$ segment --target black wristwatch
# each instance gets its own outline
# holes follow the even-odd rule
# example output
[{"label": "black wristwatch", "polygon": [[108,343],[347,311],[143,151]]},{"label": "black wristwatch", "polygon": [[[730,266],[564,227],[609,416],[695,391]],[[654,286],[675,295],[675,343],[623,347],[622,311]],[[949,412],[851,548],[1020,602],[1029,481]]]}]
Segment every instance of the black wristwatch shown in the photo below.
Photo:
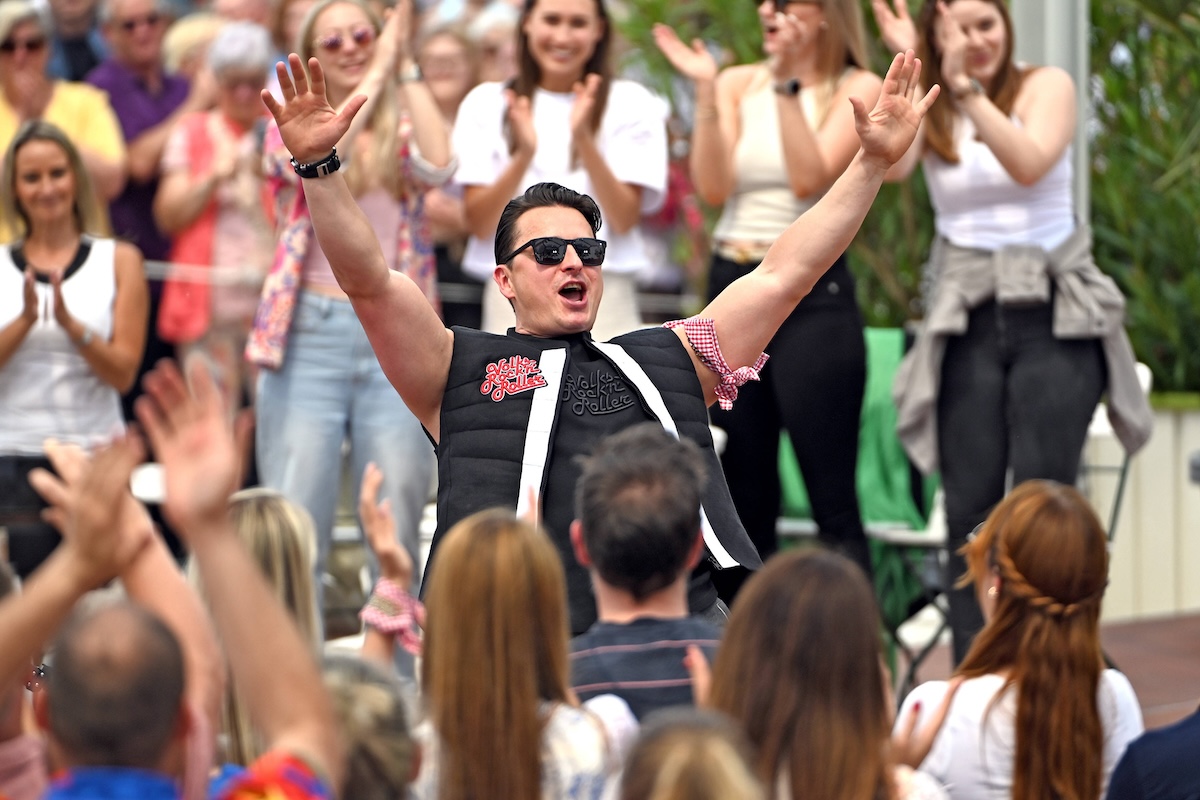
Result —
[{"label": "black wristwatch", "polygon": [[799,95],[802,88],[801,81],[797,78],[793,78],[785,81],[779,81],[774,84],[774,92],[780,95],[790,97],[795,97]]},{"label": "black wristwatch", "polygon": [[312,163],[300,164],[294,157],[290,159],[290,164],[298,176],[308,179],[324,177],[338,170],[342,164],[334,147],[328,156]]}]

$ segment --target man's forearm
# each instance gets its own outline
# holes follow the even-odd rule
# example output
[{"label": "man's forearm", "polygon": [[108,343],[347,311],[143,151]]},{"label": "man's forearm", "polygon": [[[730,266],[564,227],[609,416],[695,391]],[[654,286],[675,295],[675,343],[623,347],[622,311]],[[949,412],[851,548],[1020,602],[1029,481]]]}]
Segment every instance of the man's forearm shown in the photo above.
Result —
[{"label": "man's forearm", "polygon": [[61,546],[27,581],[21,593],[11,595],[0,604],[0,677],[0,686],[12,686],[30,671],[32,658],[43,649],[71,612],[75,604],[88,588],[71,566],[69,557]]},{"label": "man's forearm", "polygon": [[385,291],[388,280],[388,269],[376,234],[369,221],[359,207],[342,176],[336,174],[325,177],[305,180],[303,186],[316,237],[340,286],[351,298],[376,295]]}]

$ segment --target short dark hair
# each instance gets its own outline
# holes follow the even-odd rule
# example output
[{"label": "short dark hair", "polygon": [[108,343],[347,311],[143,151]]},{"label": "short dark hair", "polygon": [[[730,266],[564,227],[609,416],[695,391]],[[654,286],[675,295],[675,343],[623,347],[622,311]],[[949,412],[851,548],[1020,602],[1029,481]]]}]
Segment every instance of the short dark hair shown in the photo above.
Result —
[{"label": "short dark hair", "polygon": [[149,611],[123,600],[88,613],[76,614],[56,637],[53,668],[47,684],[50,733],[63,748],[72,766],[106,766],[156,770],[168,745],[180,713],[184,689],[184,664],[181,646],[169,628]]},{"label": "short dark hair", "polygon": [[602,224],[601,213],[597,204],[591,197],[555,183],[545,182],[532,185],[521,195],[509,201],[501,215],[497,228],[494,247],[497,266],[505,262],[501,260],[516,247],[516,223],[521,216],[528,211],[538,208],[559,206],[577,210],[589,224],[594,235],[599,232]]},{"label": "short dark hair", "polygon": [[608,584],[630,592],[638,601],[671,584],[687,566],[688,557],[700,531],[700,504],[706,473],[700,450],[693,442],[672,437],[659,424],[651,422],[633,426],[604,439],[585,461],[576,489],[576,507],[589,557],[601,578]]}]

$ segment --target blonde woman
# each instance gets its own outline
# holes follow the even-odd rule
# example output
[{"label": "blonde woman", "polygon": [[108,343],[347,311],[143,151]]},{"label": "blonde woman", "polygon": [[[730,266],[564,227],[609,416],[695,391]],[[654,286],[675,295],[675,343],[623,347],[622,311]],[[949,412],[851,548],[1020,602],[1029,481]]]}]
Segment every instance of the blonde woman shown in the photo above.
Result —
[{"label": "blonde woman", "polygon": [[[349,465],[356,486],[368,462],[378,463],[385,476],[382,495],[389,499],[401,539],[415,560],[417,556],[417,526],[432,483],[433,450],[421,427],[383,373],[345,292],[341,289],[313,232],[301,183],[274,125],[268,128],[265,147],[268,187],[274,195],[281,231],[245,355],[261,368],[256,399],[258,468],[264,482],[308,509],[314,519],[318,539],[317,576],[324,572],[332,532],[344,443],[349,443]],[[436,305],[436,278],[423,199],[426,188],[444,182],[452,168],[446,127],[436,103],[411,61],[408,0],[397,6],[384,25],[364,0],[324,0],[310,10],[299,30],[299,56],[320,61],[330,102],[339,108],[359,94],[368,100],[336,147],[351,191],[385,248],[389,267],[413,279]]]},{"label": "blonde woman", "polygon": [[142,357],[149,301],[142,256],[136,247],[107,237],[107,218],[96,197],[81,153],[58,126],[35,120],[20,127],[5,153],[0,198],[0,218],[12,224],[18,238],[13,244],[0,246],[0,490],[14,516],[6,518],[11,559],[25,576],[55,547],[59,536],[38,517],[39,504],[24,477],[32,467],[48,465],[42,453],[46,438],[90,448],[124,429],[119,396],[132,386]]},{"label": "blonde woman", "polygon": [[[880,94],[881,82],[869,69],[859,0],[788,2],[768,0],[757,4],[764,40],[764,61],[721,69],[700,41],[688,48],[666,25],[655,26],[656,43],[679,72],[695,83],[696,109],[690,156],[692,180],[701,199],[724,210],[715,230],[708,289],[709,300],[759,265],[768,248],[797,217],[815,205],[860,149],[849,97],[858,96],[870,107]],[[721,460],[738,513],[764,561],[777,550],[776,525],[781,499],[777,470],[780,429],[788,432],[802,473],[821,541],[849,556],[869,574],[871,565],[856,492],[858,433],[867,370],[862,318],[855,297],[855,284],[844,255],[830,267],[776,333],[765,350],[773,359],[758,383],[746,384],[733,411],[713,410],[712,422],[730,435]]]},{"label": "blonde woman", "polygon": [[[320,627],[316,619],[312,568],[316,544],[312,519],[304,509],[290,502],[277,492],[262,487],[240,491],[230,499],[230,519],[239,537],[246,546],[266,578],[269,586],[293,619],[315,656],[321,649]],[[223,703],[218,755],[231,768],[226,771],[234,774],[240,768],[249,766],[265,752],[262,736],[251,721],[245,703],[230,685]],[[193,575],[193,583],[203,594],[198,575]]]}]

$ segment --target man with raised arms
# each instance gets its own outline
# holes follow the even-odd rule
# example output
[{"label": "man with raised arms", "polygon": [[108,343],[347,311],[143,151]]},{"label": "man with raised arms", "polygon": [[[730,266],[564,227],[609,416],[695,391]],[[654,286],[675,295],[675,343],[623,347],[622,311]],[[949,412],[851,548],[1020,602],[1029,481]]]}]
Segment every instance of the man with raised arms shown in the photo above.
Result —
[{"label": "man with raised arms", "polygon": [[455,522],[482,508],[501,506],[536,512],[560,551],[567,574],[572,630],[581,634],[596,618],[587,572],[574,561],[569,534],[579,455],[588,454],[604,435],[650,419],[699,444],[710,474],[702,496],[702,525],[707,554],[690,582],[689,608],[718,622],[724,614],[710,579],[710,567],[759,567],[759,557],[736,516],[709,434],[706,410],[713,402],[731,404],[741,383],[755,378],[766,359],[762,352],[784,319],[853,239],[890,166],[905,153],[938,89],[919,90],[920,63],[910,51],[893,59],[874,110],[852,97],[861,150],[825,196],[780,236],[759,267],[721,293],[697,317],[596,343],[589,334],[602,296],[604,243],[596,238],[601,217],[594,201],[555,184],[538,184],[508,204],[497,227],[495,282],[514,308],[516,324],[504,337],[464,328],[446,329],[419,289],[404,276],[388,270],[379,244],[341,176],[333,148],[366,98],[357,96],[336,110],[328,104],[320,64],[310,59],[307,74],[298,56],[277,67],[284,101],[262,95],[299,172],[318,241],[363,325],[385,373],[436,444],[439,463],[438,529],[433,547]]}]

